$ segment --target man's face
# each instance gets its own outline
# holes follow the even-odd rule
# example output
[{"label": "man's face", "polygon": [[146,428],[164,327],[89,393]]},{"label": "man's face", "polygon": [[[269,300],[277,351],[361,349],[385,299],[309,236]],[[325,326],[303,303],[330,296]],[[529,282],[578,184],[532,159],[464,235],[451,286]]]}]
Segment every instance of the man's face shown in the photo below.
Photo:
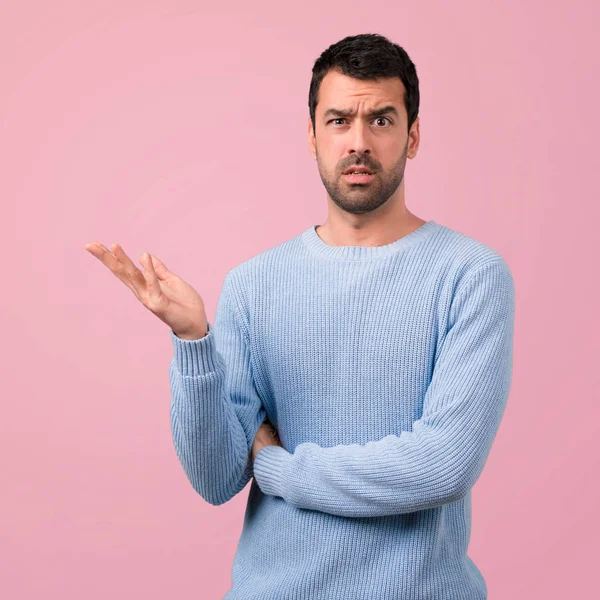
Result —
[{"label": "man's face", "polygon": [[[419,140],[419,118],[414,122],[409,136],[407,129],[407,115],[404,103],[404,87],[400,78],[384,78],[377,82],[354,79],[333,70],[325,76],[321,83],[315,117],[315,134],[309,117],[309,145],[312,156],[317,159],[318,167],[323,184],[333,202],[344,211],[354,214],[366,213],[378,208],[394,195],[402,182],[407,158],[413,158],[417,152]],[[364,166],[372,173],[371,177],[346,176],[343,172],[353,166]],[[386,107],[393,107],[389,112],[372,113]],[[351,111],[347,115],[335,111]]]}]

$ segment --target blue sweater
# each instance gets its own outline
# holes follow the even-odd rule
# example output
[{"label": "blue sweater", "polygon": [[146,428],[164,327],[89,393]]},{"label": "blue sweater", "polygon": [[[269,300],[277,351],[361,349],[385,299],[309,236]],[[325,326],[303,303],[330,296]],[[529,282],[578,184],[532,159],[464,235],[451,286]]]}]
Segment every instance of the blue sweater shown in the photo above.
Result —
[{"label": "blue sweater", "polygon": [[[248,259],[226,272],[213,323],[209,322],[207,335],[199,340],[184,341],[170,331],[174,352],[170,367],[172,437],[179,460],[193,488],[208,503],[220,506],[242,490],[252,477],[241,536],[232,568],[232,585],[224,600],[481,600],[487,598],[486,581],[467,553],[471,527],[471,489],[482,472],[504,412],[511,382],[514,311],[514,280],[499,252],[431,219],[414,231],[385,246],[328,246],[311,226],[297,236]],[[262,448],[252,466],[250,452],[257,428],[267,419],[277,429],[282,445]]]}]

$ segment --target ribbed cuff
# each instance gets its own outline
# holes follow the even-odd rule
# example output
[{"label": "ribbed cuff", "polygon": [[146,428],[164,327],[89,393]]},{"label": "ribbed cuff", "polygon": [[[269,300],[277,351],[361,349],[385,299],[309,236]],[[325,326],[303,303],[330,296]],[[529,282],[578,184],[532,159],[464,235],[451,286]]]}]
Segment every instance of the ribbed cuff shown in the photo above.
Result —
[{"label": "ribbed cuff", "polygon": [[269,445],[263,447],[257,454],[254,460],[254,476],[261,490],[268,495],[279,496],[285,498],[284,492],[286,487],[286,470],[290,467],[292,460],[292,454],[280,446],[274,445]]},{"label": "ribbed cuff", "polygon": [[214,335],[212,331],[212,326],[208,322],[207,332],[205,336],[196,340],[185,340],[178,337],[172,329],[169,330],[174,350],[174,355],[179,373],[185,376],[202,376],[217,370],[218,360],[218,356],[216,351]]}]

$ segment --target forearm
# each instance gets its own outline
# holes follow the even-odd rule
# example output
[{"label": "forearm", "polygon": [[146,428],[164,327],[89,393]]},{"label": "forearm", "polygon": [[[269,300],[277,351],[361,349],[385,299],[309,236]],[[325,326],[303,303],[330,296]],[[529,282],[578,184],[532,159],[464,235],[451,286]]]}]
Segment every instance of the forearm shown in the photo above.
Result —
[{"label": "forearm", "polygon": [[361,445],[356,444],[321,447],[313,443],[300,443],[292,453],[282,448],[271,446],[265,447],[258,453],[254,465],[255,477],[264,493],[281,497],[294,506],[349,517],[370,517],[405,513],[432,508],[458,500],[470,490],[480,473],[492,443],[497,422],[470,424],[481,427],[476,438],[466,430],[436,429],[419,421],[414,430],[402,432],[399,436],[392,435]]},{"label": "forearm", "polygon": [[204,339],[192,341],[178,341],[173,334],[175,353],[171,362],[169,373],[171,392],[171,403],[170,410],[172,437],[178,458],[193,488],[208,502],[214,505],[222,505],[244,488],[253,474],[248,440],[253,438],[263,418],[260,412],[250,413],[243,425],[226,390],[226,370],[224,362],[216,351],[213,334],[208,334]]},{"label": "forearm", "polygon": [[363,445],[356,444],[321,447],[314,443],[303,443],[296,446],[293,454],[276,447],[262,448],[254,461],[254,475],[264,493],[280,496],[295,506],[346,516],[382,516],[432,508],[459,499],[474,485],[484,466],[506,406],[512,375],[514,304],[514,283],[509,269],[503,261],[494,261],[484,265],[470,276],[455,295],[448,319],[448,328],[441,339],[430,382],[425,394],[422,417],[413,423],[412,431],[403,431]]}]

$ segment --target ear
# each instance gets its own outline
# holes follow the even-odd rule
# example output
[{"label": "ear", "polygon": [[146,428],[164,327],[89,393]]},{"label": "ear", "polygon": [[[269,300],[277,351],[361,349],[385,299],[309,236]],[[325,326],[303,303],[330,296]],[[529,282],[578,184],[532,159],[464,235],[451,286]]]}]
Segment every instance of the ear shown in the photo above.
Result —
[{"label": "ear", "polygon": [[308,120],[308,135],[309,151],[313,159],[316,159],[316,142],[311,119],[309,115]]},{"label": "ear", "polygon": [[418,116],[413,123],[410,130],[409,135],[409,145],[407,153],[407,157],[411,159],[415,157],[417,153],[419,147],[420,139],[420,134],[419,127],[420,119]]}]

